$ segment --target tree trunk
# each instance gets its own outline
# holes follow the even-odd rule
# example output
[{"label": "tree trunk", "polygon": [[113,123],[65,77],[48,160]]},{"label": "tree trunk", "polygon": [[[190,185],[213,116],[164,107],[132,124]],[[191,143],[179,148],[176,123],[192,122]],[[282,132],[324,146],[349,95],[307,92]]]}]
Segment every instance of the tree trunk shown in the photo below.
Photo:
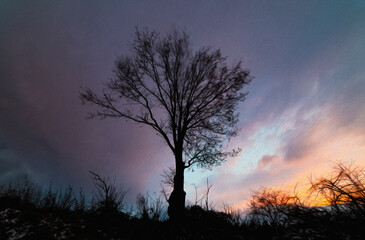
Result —
[{"label": "tree trunk", "polygon": [[172,221],[179,222],[183,219],[184,215],[185,207],[185,202],[186,194],[184,190],[184,172],[185,168],[184,164],[182,160],[182,150],[180,154],[175,154],[175,162],[176,164],[174,180],[174,188],[172,192],[168,201],[169,202],[168,213],[169,216]]}]

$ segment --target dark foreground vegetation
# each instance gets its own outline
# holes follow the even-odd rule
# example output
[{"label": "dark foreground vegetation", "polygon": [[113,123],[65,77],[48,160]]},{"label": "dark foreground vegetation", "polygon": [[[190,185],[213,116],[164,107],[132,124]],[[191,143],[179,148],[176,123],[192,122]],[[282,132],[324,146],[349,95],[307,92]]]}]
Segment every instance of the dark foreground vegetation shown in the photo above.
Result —
[{"label": "dark foreground vegetation", "polygon": [[95,189],[92,200],[86,201],[85,196],[81,191],[77,193],[70,188],[56,191],[51,187],[45,190],[34,184],[27,182],[21,184],[2,186],[0,194],[0,239],[365,239],[365,174],[363,169],[354,168],[339,163],[331,176],[311,181],[310,195],[326,201],[328,205],[312,207],[309,203],[293,194],[272,188],[263,188],[253,194],[247,209],[240,211],[234,209],[228,205],[224,205],[220,211],[209,208],[207,200],[204,204],[190,206],[186,208],[184,222],[179,224],[172,222],[163,214],[165,203],[161,197],[151,197],[147,195],[138,195],[136,206],[130,209],[126,207],[124,199],[127,193],[122,188],[118,188],[108,179],[102,178],[97,174],[91,173]]}]

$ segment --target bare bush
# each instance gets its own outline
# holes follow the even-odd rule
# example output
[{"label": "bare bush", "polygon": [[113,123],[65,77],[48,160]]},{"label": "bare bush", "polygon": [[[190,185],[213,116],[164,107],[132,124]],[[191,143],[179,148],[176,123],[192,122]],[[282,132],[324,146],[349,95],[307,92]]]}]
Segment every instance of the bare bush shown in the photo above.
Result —
[{"label": "bare bush", "polygon": [[243,219],[243,214],[241,210],[237,208],[234,208],[232,205],[225,203],[222,204],[221,212],[222,212],[227,215],[230,222],[234,225],[239,225],[242,223]]},{"label": "bare bush", "polygon": [[67,210],[71,210],[75,203],[75,201],[76,201],[74,192],[71,186],[68,186],[65,191],[60,190],[60,192],[57,199],[57,204],[56,204],[58,209]]},{"label": "bare bush", "polygon": [[38,207],[42,199],[42,189],[38,186],[26,180],[22,183],[12,184],[8,184],[7,186],[3,185],[1,186],[0,191],[1,199],[0,206],[3,207],[21,208]]},{"label": "bare bush", "polygon": [[85,195],[81,187],[80,189],[77,197],[75,197],[74,210],[76,211],[85,212],[87,208],[85,197]]},{"label": "bare bush", "polygon": [[213,205],[209,203],[209,195],[210,191],[213,186],[212,184],[209,184],[208,178],[206,181],[206,188],[204,193],[200,196],[199,197],[198,190],[198,186],[197,186],[194,184],[192,184],[195,190],[195,199],[193,205],[202,207],[203,209],[207,211],[213,208]]},{"label": "bare bush", "polygon": [[40,202],[39,205],[42,208],[49,211],[52,210],[64,210],[69,211],[73,209],[75,205],[75,201],[76,201],[74,192],[71,186],[69,186],[64,190],[63,191],[61,187],[58,191],[54,190],[52,184],[50,184],[47,190],[44,192]]},{"label": "bare bush", "polygon": [[168,200],[169,199],[174,187],[174,183],[175,169],[171,167],[169,167],[166,171],[165,169],[161,175],[162,176],[161,185],[161,194],[164,196],[166,203]]},{"label": "bare bush", "polygon": [[95,189],[93,193],[92,207],[99,212],[118,212],[124,209],[124,200],[126,195],[128,191],[123,188],[125,187],[121,186],[118,188],[115,184],[115,180],[113,183],[109,178],[101,177],[100,175],[90,171],[91,176],[92,174],[92,179]]},{"label": "bare bush", "polygon": [[249,203],[250,205],[249,216],[256,220],[260,222],[260,221],[273,227],[282,226],[286,226],[289,221],[290,217],[291,210],[296,206],[297,201],[297,197],[291,195],[287,192],[282,190],[278,190],[271,188],[263,188],[258,191],[253,192],[253,196]]},{"label": "bare bush", "polygon": [[[321,239],[349,239],[349,236],[354,236],[354,239],[363,239],[358,237],[364,235],[363,226],[365,218],[365,180],[364,169],[351,167],[351,165],[347,165],[340,163],[335,165],[333,173],[329,176],[314,180],[310,179],[309,197],[316,195],[316,201],[321,202],[320,206],[312,206],[300,200],[294,188],[294,195],[282,190],[278,190],[271,188],[265,188],[253,193],[248,214],[248,219],[247,226],[252,229],[258,229],[253,233],[265,232],[265,229],[270,236],[278,237],[281,239],[311,239],[314,235]],[[267,235],[261,237],[267,239]]]},{"label": "bare bush", "polygon": [[164,209],[164,204],[165,204],[161,195],[157,196],[155,193],[154,197],[149,196],[151,195],[145,194],[146,195],[139,194],[137,197],[137,215],[142,218],[145,219],[157,220],[161,220],[163,211]]},{"label": "bare bush", "polygon": [[365,173],[364,169],[355,167],[354,169],[351,165],[347,165],[343,163],[339,163],[335,165],[333,174],[331,176],[325,177],[315,180],[310,179],[311,186],[310,190],[312,194],[316,194],[316,196],[324,198],[334,211],[338,213],[346,211],[350,211],[356,214],[360,214],[364,216],[365,212]]}]

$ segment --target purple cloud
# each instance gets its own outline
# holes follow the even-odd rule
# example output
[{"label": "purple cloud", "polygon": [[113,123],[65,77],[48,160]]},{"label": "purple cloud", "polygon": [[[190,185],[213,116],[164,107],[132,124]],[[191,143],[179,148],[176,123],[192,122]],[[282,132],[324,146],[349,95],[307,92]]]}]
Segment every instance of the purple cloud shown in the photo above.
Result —
[{"label": "purple cloud", "polygon": [[[86,4],[82,1],[69,3],[40,1],[24,2],[4,1],[0,5],[0,86],[0,183],[26,175],[45,185],[50,181],[62,184],[70,183],[77,187],[90,185],[88,171],[91,170],[117,179],[131,189],[132,201],[135,193],[147,191],[158,191],[161,171],[172,164],[172,155],[152,130],[128,122],[112,120],[99,121],[85,119],[88,109],[81,105],[77,95],[81,86],[88,86],[94,89],[102,89],[102,83],[112,76],[113,63],[119,54],[128,54],[127,46],[136,25],[149,27],[164,32],[173,25],[184,26],[190,34],[195,47],[211,45],[221,49],[231,62],[242,60],[244,64],[256,77],[250,86],[248,98],[239,108],[241,115],[241,133],[231,143],[244,149],[242,155],[229,161],[209,174],[214,185],[213,191],[218,199],[231,199],[237,203],[249,195],[249,189],[255,189],[261,185],[285,183],[313,168],[319,161],[334,156],[331,151],[344,157],[357,158],[363,151],[355,141],[360,141],[365,134],[365,87],[363,63],[365,52],[363,45],[365,34],[364,4],[359,2],[329,4],[317,1],[301,2],[283,1],[266,3],[245,1],[236,3],[212,2],[208,4],[193,1],[181,3],[149,2],[128,3],[91,1]],[[267,154],[263,150],[250,159],[243,155],[254,147],[253,140],[256,133],[268,126],[282,131],[277,137],[278,152]],[[352,145],[356,154],[346,148],[336,151],[337,140],[344,145]],[[252,166],[252,172],[245,172],[241,168],[243,163]]]}]

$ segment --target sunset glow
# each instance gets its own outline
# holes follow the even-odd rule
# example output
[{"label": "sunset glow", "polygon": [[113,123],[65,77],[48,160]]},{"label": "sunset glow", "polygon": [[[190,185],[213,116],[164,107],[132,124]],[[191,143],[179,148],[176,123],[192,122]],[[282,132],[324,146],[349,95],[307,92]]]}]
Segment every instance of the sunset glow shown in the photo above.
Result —
[{"label": "sunset glow", "polygon": [[[220,49],[230,64],[241,61],[255,78],[246,89],[249,93],[246,100],[237,107],[240,117],[238,135],[229,142],[228,148],[242,148],[239,155],[210,170],[196,168],[185,173],[185,186],[188,201],[193,202],[196,196],[204,193],[207,179],[212,186],[209,200],[219,208],[223,202],[238,208],[246,207],[252,192],[264,187],[274,187],[292,192],[296,186],[297,195],[304,198],[308,196],[309,178],[316,179],[330,174],[335,162],[349,163],[365,168],[365,1],[265,1],[233,1],[224,5],[225,1],[183,1],[179,2],[159,1],[142,2],[124,1],[107,2],[91,1],[70,1],[67,5],[60,1],[2,1],[0,8],[0,184],[27,177],[45,186],[51,182],[57,185],[91,189],[89,170],[114,178],[129,189],[127,199],[133,203],[138,193],[159,193],[161,188],[161,173],[174,165],[173,155],[160,137],[152,129],[119,119],[86,120],[88,110],[82,106],[78,97],[82,85],[101,90],[104,83],[113,76],[113,63],[119,55],[129,55],[128,45],[136,26],[145,27],[164,33],[174,26],[185,28],[195,49],[208,45]],[[312,205],[326,205],[323,199],[310,200]]]}]

